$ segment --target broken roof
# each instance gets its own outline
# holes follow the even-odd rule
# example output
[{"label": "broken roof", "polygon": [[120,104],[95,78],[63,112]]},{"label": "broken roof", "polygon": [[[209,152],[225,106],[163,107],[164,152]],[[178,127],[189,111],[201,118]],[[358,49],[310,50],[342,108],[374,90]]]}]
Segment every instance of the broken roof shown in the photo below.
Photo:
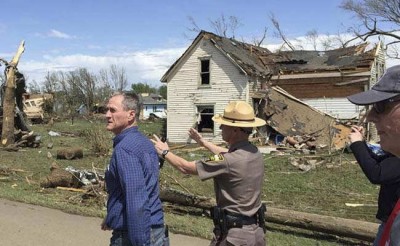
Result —
[{"label": "broken roof", "polygon": [[169,77],[177,68],[185,56],[202,40],[210,40],[217,49],[219,50],[238,67],[244,73],[251,77],[268,78],[273,75],[284,74],[311,73],[338,71],[342,72],[346,71],[350,72],[355,71],[369,71],[375,59],[379,44],[370,50],[366,50],[368,43],[364,43],[354,46],[323,51],[305,50],[281,51],[274,53],[265,48],[238,41],[232,38],[221,37],[213,33],[202,30],[195,39],[191,45],[184,53],[168,70],[161,79],[161,82],[167,82]]},{"label": "broken roof", "polygon": [[273,70],[282,74],[306,73],[315,72],[337,71],[370,70],[375,58],[377,46],[369,51],[365,51],[369,43],[364,43],[362,44],[349,47],[323,51],[296,50],[294,51],[282,51],[271,54],[268,56],[264,57],[264,63],[274,69]]},{"label": "broken roof", "polygon": [[211,41],[215,47],[219,50],[230,60],[237,66],[246,74],[249,76],[260,77],[269,77],[271,74],[270,68],[266,66],[260,58],[272,53],[268,49],[245,43],[236,40],[232,38],[227,38],[219,36],[213,33],[204,31],[202,30],[199,34],[195,39],[191,45],[184,53],[168,70],[161,79],[161,82],[167,82],[168,78],[174,70],[179,65],[182,60],[193,48],[198,42],[203,39]]}]

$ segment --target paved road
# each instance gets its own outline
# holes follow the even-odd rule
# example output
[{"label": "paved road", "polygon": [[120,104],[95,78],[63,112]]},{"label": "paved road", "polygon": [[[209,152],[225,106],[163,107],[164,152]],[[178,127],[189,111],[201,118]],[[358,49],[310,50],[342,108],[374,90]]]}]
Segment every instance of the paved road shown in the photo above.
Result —
[{"label": "paved road", "polygon": [[[95,246],[107,246],[111,233],[100,230],[101,218],[95,218],[68,214],[58,210],[0,199],[0,246]],[[209,245],[209,241],[207,240],[170,233],[170,242],[171,246],[204,246]]]}]

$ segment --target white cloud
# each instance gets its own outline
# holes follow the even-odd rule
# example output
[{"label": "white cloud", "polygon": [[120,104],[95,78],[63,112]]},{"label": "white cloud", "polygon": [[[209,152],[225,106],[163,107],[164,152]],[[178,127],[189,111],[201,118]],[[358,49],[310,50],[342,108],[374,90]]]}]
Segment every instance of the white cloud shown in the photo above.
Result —
[{"label": "white cloud", "polygon": [[49,33],[46,35],[49,37],[51,37],[65,39],[74,39],[77,37],[69,35],[60,31],[53,29],[51,29]]},{"label": "white cloud", "polygon": [[83,67],[96,74],[98,73],[100,69],[108,69],[112,63],[125,69],[129,83],[135,83],[139,82],[146,83],[156,86],[161,85],[160,80],[162,76],[166,71],[184,51],[186,47],[182,48],[159,50],[152,50],[129,53],[117,54],[109,56],[95,56],[80,54],[61,56],[46,55],[41,61],[34,60],[26,61],[20,60],[19,68],[28,78],[28,82],[34,80],[40,84],[44,80],[44,76],[49,72],[58,71],[71,71]]},{"label": "white cloud", "polygon": [[[329,40],[331,41],[330,45],[333,49],[334,48],[340,47],[340,43],[338,39],[338,35],[331,35],[319,34],[316,40],[316,50],[322,51],[325,49],[323,43]],[[289,39],[289,41],[296,49],[303,50],[314,50],[314,45],[312,41],[305,36],[300,36],[298,37],[293,39]],[[265,47],[274,52],[280,49],[282,49],[283,42],[279,40],[280,41],[275,41],[274,43],[266,45]],[[343,33],[340,35],[340,39],[344,40],[348,40],[352,38],[353,36],[352,34],[348,33]],[[355,40],[350,43],[350,45],[354,45],[355,44],[360,43],[360,40]]]}]

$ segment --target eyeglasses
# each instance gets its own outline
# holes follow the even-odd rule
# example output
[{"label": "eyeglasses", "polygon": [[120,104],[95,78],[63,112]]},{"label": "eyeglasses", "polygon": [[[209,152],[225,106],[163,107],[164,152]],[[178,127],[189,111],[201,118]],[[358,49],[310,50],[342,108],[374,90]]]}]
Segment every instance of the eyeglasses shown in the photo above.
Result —
[{"label": "eyeglasses", "polygon": [[388,104],[393,102],[400,101],[400,97],[396,97],[394,98],[390,98],[390,99],[379,102],[372,104],[372,106],[376,113],[379,114],[384,113],[386,109]]}]

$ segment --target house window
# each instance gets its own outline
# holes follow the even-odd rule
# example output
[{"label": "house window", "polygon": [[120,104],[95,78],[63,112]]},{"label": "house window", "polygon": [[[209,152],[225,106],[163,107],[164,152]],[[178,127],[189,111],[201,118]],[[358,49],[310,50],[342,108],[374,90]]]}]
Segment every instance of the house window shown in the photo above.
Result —
[{"label": "house window", "polygon": [[212,120],[212,118],[214,114],[214,107],[210,105],[205,105],[207,106],[197,106],[198,117],[197,120],[197,130],[202,133],[209,133],[213,134],[214,132],[214,123]]},{"label": "house window", "polygon": [[210,83],[210,59],[201,59],[201,70],[200,74],[201,80],[201,85],[209,85]]}]

